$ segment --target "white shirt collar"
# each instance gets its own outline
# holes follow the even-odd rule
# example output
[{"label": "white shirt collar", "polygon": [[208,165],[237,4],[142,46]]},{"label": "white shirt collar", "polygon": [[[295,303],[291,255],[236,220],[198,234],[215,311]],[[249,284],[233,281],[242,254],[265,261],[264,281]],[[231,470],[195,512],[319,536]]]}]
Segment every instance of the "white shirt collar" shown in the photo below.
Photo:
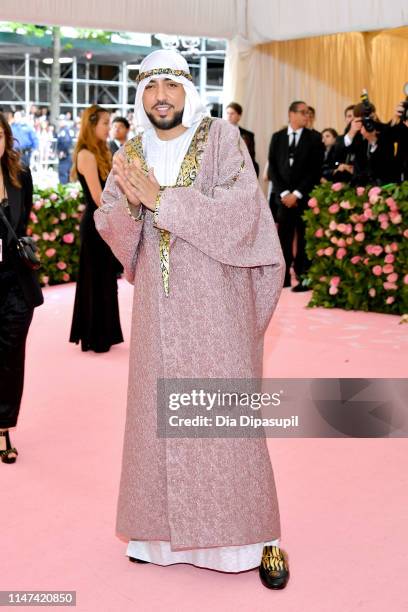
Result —
[{"label": "white shirt collar", "polygon": [[288,126],[287,133],[289,136],[295,132],[298,138],[301,134],[303,130],[303,128],[298,128],[300,129],[294,130],[289,124]]}]

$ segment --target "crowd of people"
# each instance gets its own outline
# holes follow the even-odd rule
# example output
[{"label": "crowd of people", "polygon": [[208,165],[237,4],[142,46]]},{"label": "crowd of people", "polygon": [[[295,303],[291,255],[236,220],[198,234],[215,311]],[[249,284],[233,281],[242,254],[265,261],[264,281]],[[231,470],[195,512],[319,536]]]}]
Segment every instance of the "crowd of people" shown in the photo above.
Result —
[{"label": "crowd of people", "polygon": [[[307,273],[310,263],[305,252],[305,224],[303,217],[311,190],[317,185],[328,181],[348,183],[354,186],[380,185],[408,180],[408,101],[402,101],[396,107],[394,117],[387,123],[381,122],[372,103],[364,96],[362,102],[347,106],[344,112],[345,126],[341,135],[332,127],[324,128],[321,133],[314,128],[316,110],[302,101],[295,101],[290,104],[288,112],[288,125],[272,135],[267,163],[263,173],[263,180],[269,183],[269,200],[271,211],[276,222],[286,265],[285,287],[291,287],[291,272],[292,263],[298,283],[291,289],[296,292],[307,291],[311,288]],[[233,102],[227,106],[226,117],[233,125],[238,125],[244,110],[239,104]],[[255,135],[239,126],[241,134],[247,145],[257,173],[258,165],[255,160]]]}]

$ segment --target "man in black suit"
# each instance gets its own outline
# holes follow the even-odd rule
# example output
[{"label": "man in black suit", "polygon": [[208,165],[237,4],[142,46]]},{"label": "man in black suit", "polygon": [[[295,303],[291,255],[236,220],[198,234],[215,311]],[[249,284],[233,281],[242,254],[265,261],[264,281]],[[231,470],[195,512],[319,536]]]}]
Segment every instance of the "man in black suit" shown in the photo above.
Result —
[{"label": "man in black suit", "polygon": [[239,122],[241,118],[243,110],[241,105],[235,102],[231,102],[226,109],[226,116],[228,121],[233,125],[237,125],[240,131],[241,136],[245,143],[247,147],[255,169],[257,176],[259,176],[259,166],[255,158],[255,138],[254,133],[239,126]]},{"label": "man in black suit", "polygon": [[354,117],[350,124],[350,128],[343,138],[342,146],[351,160],[350,176],[337,179],[334,173],[334,180],[342,180],[351,184],[364,186],[370,184],[380,185],[400,180],[400,174],[394,152],[395,135],[391,126],[380,122],[377,118],[375,106],[369,102],[371,112],[369,116],[371,125],[367,124],[367,117],[364,121],[365,109],[363,102],[355,105],[353,111]]},{"label": "man in black suit", "polygon": [[[290,268],[294,260],[294,269],[299,282],[292,290],[296,292],[308,290],[307,272],[310,264],[305,251],[305,223],[302,216],[307,207],[309,194],[315,185],[319,183],[321,172],[324,150],[321,140],[310,130],[305,127],[309,117],[308,107],[304,101],[294,101],[289,108],[289,126],[273,134],[269,150],[269,176],[273,183],[278,209],[278,231],[286,264],[285,288],[290,286]],[[293,244],[295,233],[297,242],[296,257],[293,256]]]},{"label": "man in black suit", "polygon": [[130,129],[130,125],[128,121],[125,117],[117,117],[113,120],[111,129],[112,139],[109,143],[110,148],[113,155],[121,146],[125,144],[128,138],[128,134]]}]

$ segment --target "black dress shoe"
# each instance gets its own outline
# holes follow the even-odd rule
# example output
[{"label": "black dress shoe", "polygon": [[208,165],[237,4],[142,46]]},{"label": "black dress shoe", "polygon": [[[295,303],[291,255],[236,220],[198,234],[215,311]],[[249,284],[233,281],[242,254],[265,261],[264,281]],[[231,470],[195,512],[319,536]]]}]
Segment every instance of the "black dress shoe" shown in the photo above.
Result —
[{"label": "black dress shoe", "polygon": [[263,550],[262,559],[259,568],[259,573],[262,584],[267,588],[276,590],[285,588],[289,578],[289,568],[284,555],[280,548],[275,546],[265,546]]},{"label": "black dress shoe", "polygon": [[150,563],[147,561],[136,558],[130,557],[129,555],[129,560],[130,562],[139,563]]},{"label": "black dress shoe", "polygon": [[301,281],[295,286],[292,289],[293,292],[301,292],[310,291],[312,288],[310,279],[306,278]]}]

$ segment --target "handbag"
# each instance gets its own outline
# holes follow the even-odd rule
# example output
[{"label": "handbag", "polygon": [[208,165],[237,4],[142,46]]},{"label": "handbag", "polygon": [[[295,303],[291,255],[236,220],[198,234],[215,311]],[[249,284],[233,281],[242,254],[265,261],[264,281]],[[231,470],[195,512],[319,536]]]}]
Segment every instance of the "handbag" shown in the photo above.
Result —
[{"label": "handbag", "polygon": [[0,218],[2,219],[10,233],[16,245],[18,255],[25,266],[32,270],[38,270],[42,264],[36,254],[38,248],[34,240],[29,236],[18,238],[8,219],[3,210],[4,200],[0,208]]}]

